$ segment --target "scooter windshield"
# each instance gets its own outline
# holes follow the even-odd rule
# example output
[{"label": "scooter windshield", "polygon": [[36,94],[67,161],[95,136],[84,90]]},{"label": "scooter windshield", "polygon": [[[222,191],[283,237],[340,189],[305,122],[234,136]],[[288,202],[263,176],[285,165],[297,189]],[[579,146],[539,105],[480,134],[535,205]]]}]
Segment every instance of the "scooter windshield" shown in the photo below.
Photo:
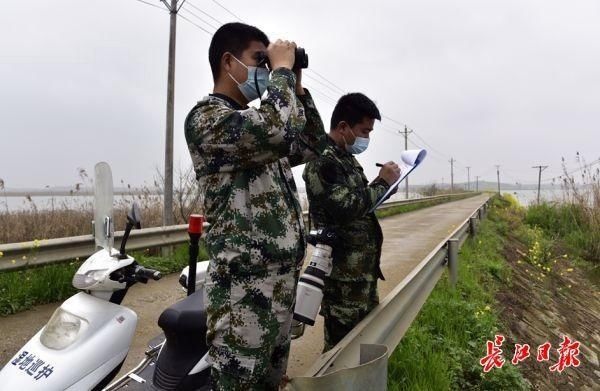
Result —
[{"label": "scooter windshield", "polygon": [[113,204],[113,183],[111,170],[109,165],[105,162],[100,162],[95,165],[94,195],[95,197],[94,222],[95,241],[97,249],[103,248],[110,252],[114,244]]}]

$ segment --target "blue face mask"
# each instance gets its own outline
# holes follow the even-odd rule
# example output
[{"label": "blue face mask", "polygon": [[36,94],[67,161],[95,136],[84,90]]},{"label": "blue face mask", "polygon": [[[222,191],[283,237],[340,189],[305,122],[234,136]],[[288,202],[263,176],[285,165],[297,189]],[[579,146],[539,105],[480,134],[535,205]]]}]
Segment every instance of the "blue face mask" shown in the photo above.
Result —
[{"label": "blue face mask", "polygon": [[247,80],[240,84],[229,72],[228,74],[237,84],[240,91],[248,101],[252,101],[261,97],[266,90],[269,82],[269,73],[270,75],[269,69],[252,66],[247,66],[234,56],[237,61],[248,70]]},{"label": "blue face mask", "polygon": [[351,145],[347,144],[345,145],[346,151],[352,154],[359,154],[365,151],[368,147],[370,139],[368,138],[360,137],[356,137],[354,134],[352,130],[351,131],[354,137],[355,136],[355,140],[353,144]]}]

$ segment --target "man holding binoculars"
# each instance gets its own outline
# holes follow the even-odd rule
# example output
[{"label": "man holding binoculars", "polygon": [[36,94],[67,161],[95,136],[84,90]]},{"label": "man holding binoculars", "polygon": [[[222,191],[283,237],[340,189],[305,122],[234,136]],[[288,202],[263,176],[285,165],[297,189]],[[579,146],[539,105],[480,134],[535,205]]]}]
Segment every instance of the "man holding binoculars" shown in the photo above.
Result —
[{"label": "man holding binoculars", "polygon": [[[304,227],[291,167],[315,158],[327,147],[323,124],[310,95],[301,85],[301,68],[307,66],[307,57],[293,42],[278,40],[272,44],[263,32],[252,26],[240,23],[230,23],[222,26],[214,33],[209,50],[209,59],[214,81],[213,93],[201,100],[189,113],[185,122],[185,135],[200,187],[204,194],[204,213],[211,224],[205,240],[210,259],[205,288],[205,304],[207,313],[209,357],[212,367],[212,389],[217,390],[277,390],[287,366],[290,342],[289,334],[296,286],[306,246]],[[260,108],[248,107],[248,102],[261,98]]]}]

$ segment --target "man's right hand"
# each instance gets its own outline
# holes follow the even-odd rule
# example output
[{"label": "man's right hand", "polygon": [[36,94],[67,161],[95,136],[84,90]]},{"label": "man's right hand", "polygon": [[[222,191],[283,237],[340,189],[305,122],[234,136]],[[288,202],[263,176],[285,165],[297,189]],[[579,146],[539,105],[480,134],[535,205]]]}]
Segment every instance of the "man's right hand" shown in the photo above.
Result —
[{"label": "man's right hand", "polygon": [[270,43],[267,49],[267,53],[272,69],[273,70],[282,67],[292,69],[295,59],[295,52],[296,46],[295,42],[283,41],[279,39],[273,43]]},{"label": "man's right hand", "polygon": [[398,165],[392,161],[388,161],[390,162],[385,163],[381,169],[380,168],[379,177],[386,181],[390,186],[400,177],[401,171]]}]

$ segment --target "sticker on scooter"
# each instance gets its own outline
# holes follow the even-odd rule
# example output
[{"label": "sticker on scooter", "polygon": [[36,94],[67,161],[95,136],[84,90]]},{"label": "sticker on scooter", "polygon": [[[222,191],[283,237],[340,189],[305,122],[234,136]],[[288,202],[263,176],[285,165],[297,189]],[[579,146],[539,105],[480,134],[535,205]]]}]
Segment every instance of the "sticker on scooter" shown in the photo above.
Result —
[{"label": "sticker on scooter", "polygon": [[37,381],[42,379],[47,378],[53,373],[54,367],[49,363],[45,363],[45,361],[26,351],[22,351],[11,363],[12,365],[16,366],[19,370],[24,372],[28,375],[32,377]]}]

